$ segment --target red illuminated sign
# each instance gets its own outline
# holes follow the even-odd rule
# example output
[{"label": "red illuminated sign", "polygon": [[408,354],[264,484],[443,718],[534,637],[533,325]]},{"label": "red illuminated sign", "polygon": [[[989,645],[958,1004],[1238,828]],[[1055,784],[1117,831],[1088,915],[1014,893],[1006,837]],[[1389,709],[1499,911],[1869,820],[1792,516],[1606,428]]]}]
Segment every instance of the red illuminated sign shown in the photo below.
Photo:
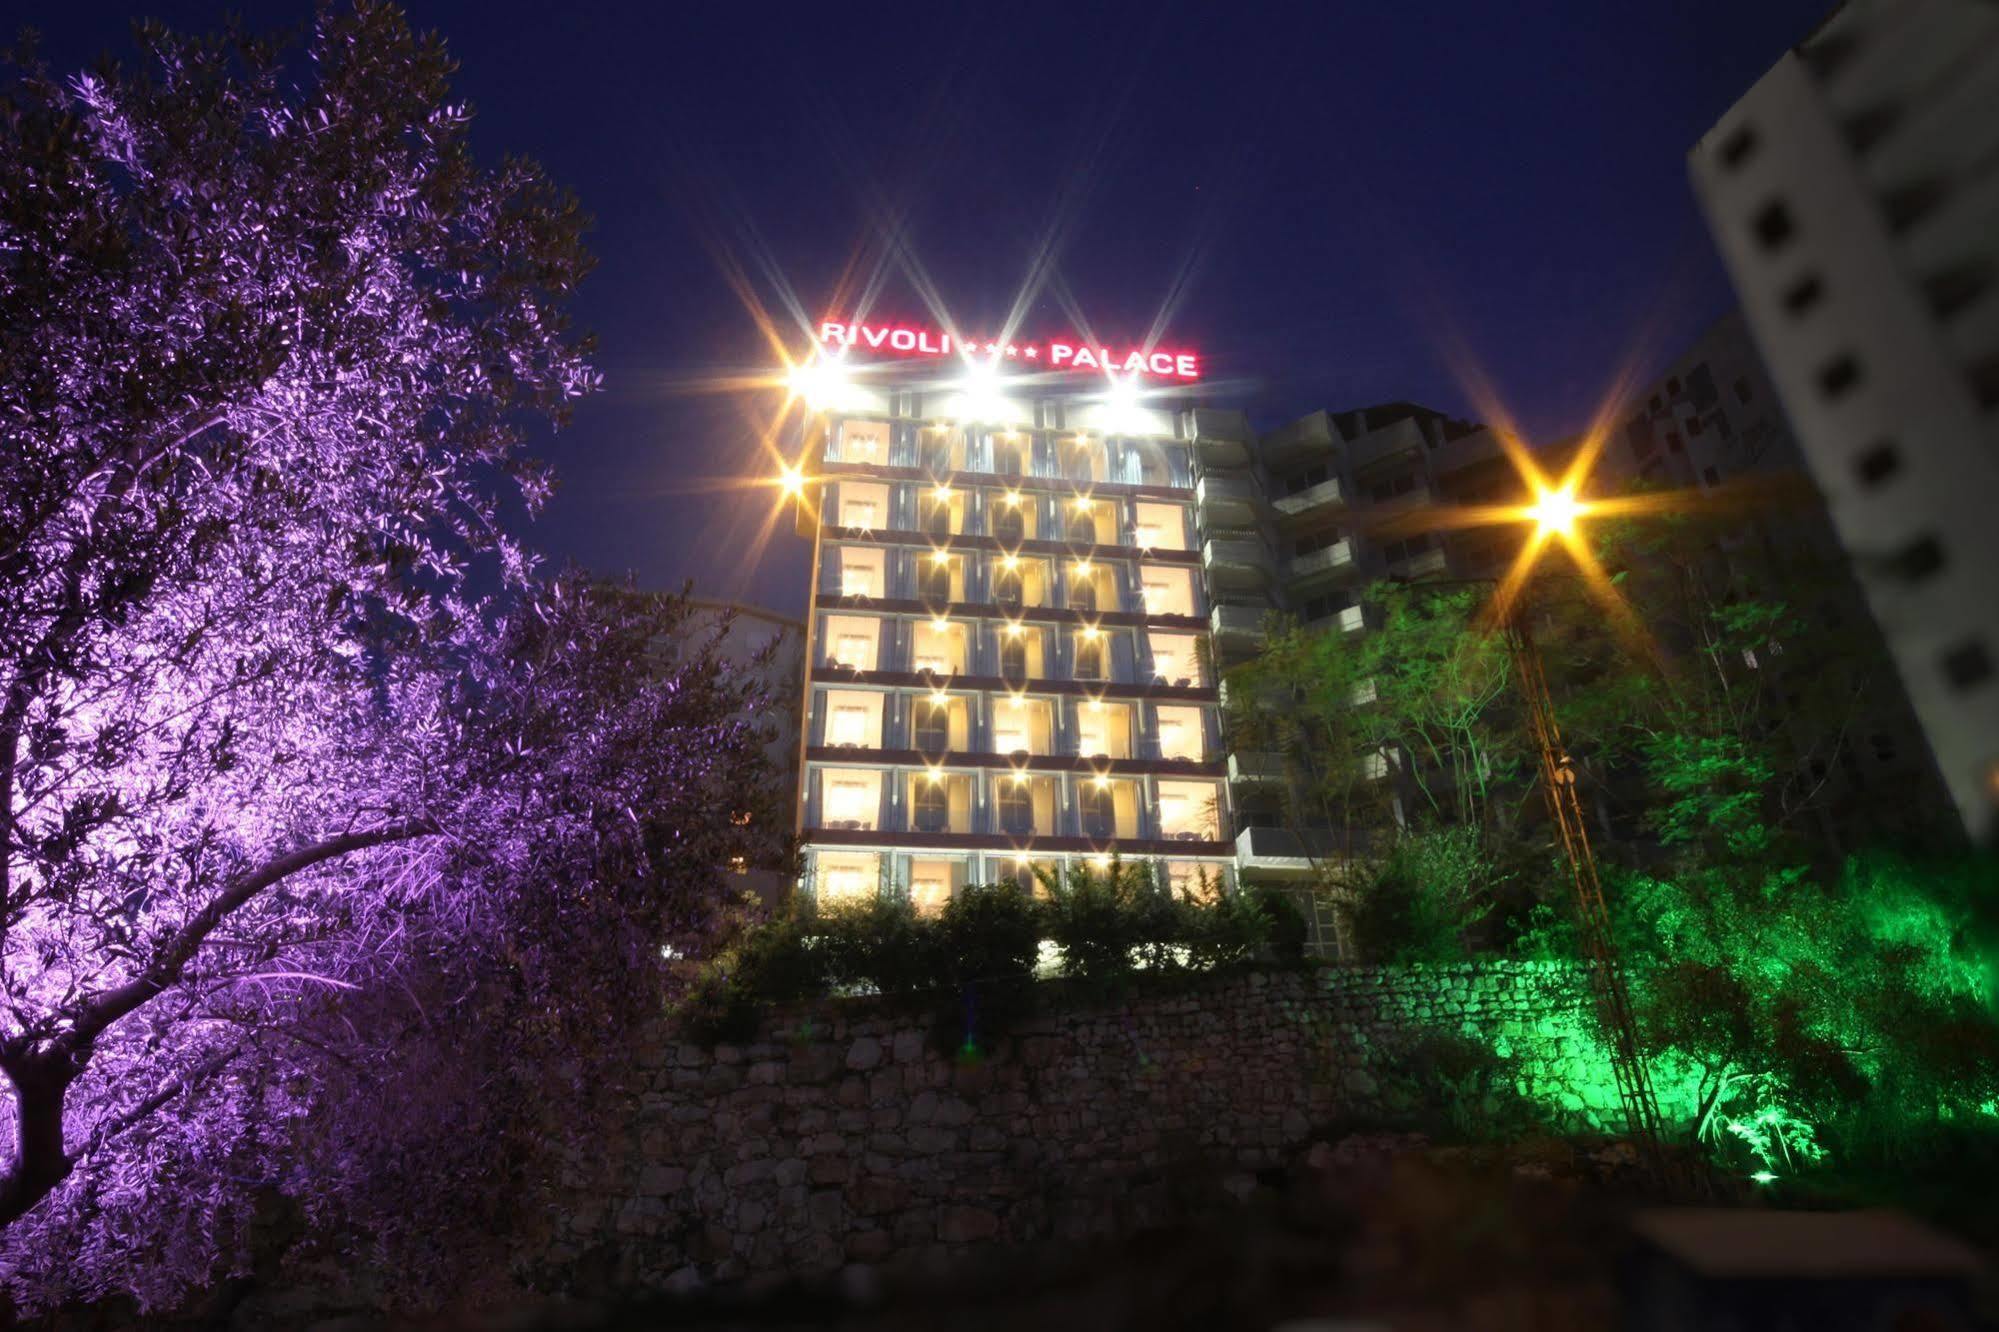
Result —
[{"label": "red illuminated sign", "polygon": [[963,339],[936,330],[895,325],[872,325],[856,322],[825,321],[821,324],[817,340],[825,348],[919,357],[983,358],[989,362],[1012,361],[1025,367],[1190,380],[1199,378],[1200,370],[1196,354],[1143,348],[1121,349],[1061,341],[1041,343]]}]

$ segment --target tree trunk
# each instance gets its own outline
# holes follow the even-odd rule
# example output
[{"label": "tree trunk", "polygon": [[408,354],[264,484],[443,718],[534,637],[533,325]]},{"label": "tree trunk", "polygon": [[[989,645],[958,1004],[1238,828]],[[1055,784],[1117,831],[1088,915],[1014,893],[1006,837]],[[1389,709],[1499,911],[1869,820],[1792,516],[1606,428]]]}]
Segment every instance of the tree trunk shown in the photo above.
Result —
[{"label": "tree trunk", "polygon": [[13,1168],[0,1178],[0,1229],[12,1224],[65,1181],[75,1164],[65,1152],[64,1127],[66,1090],[79,1071],[66,1060],[59,1063],[32,1057],[10,1062],[3,1070],[14,1090],[16,1117],[16,1153]]}]

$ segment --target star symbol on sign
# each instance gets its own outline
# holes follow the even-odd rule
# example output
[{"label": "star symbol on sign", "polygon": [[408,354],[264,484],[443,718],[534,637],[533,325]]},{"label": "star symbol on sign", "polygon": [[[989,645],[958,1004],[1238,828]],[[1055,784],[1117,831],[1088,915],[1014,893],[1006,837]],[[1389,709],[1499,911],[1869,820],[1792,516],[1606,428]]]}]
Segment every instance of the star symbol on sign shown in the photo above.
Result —
[{"label": "star symbol on sign", "polygon": [[1018,349],[1014,344],[1009,344],[1004,348],[1006,357],[1017,357]]},{"label": "star symbol on sign", "polygon": [[1000,346],[996,343],[988,342],[985,346],[986,353],[990,356],[997,355]]},{"label": "star symbol on sign", "polygon": [[1026,348],[1025,354],[1030,359],[1036,359],[1038,356],[1038,347],[1031,345]]}]

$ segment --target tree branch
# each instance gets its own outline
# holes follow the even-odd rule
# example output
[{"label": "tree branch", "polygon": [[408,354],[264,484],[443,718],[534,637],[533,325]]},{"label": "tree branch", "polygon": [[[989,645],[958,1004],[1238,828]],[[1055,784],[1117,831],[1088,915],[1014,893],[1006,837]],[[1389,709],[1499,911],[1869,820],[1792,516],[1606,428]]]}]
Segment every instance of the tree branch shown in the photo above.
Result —
[{"label": "tree branch", "polygon": [[175,983],[203,941],[226,918],[265,889],[301,871],[353,852],[439,832],[435,820],[419,819],[329,838],[287,853],[238,878],[197,912],[139,975],[129,981],[84,1000],[73,1025],[53,1045],[67,1055],[81,1054],[100,1033]]}]

